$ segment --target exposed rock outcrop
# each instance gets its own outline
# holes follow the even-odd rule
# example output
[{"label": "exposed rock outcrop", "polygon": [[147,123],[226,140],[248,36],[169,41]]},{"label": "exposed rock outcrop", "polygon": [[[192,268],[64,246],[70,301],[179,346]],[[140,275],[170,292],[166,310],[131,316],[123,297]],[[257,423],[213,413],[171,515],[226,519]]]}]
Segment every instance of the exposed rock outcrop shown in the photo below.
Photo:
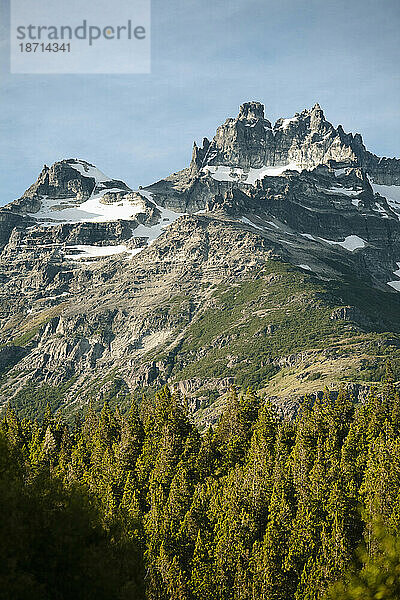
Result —
[{"label": "exposed rock outcrop", "polygon": [[[319,319],[323,319],[322,334],[332,341],[367,332],[389,332],[394,341],[400,328],[400,202],[383,186],[400,184],[398,159],[380,159],[366,150],[360,135],[348,134],[328,123],[319,105],[271,125],[260,102],[247,102],[240,107],[239,115],[219,127],[213,140],[204,139],[200,148],[195,143],[190,167],[148,187],[133,191],[123,182],[109,178],[85,161],[70,158],[43,169],[36,182],[17,200],[0,210],[0,343],[0,370],[11,369],[0,386],[0,403],[17,396],[20,389],[31,381],[52,385],[71,384],[67,400],[78,406],[83,390],[93,389],[102,397],[108,394],[111,372],[122,378],[124,388],[140,394],[147,388],[166,384],[187,398],[192,411],[204,411],[203,421],[216,418],[219,409],[212,407],[216,394],[224,394],[232,383],[246,384],[250,368],[261,385],[283,369],[295,369],[315,356],[314,344],[319,345]],[[306,343],[291,323],[293,306],[307,329],[311,314],[318,324]],[[375,302],[358,301],[359,290],[369,291]],[[321,375],[303,370],[298,381]],[[242,331],[248,334],[244,353]],[[298,347],[292,347],[292,339],[299,337]],[[390,309],[380,315],[382,303]],[[330,351],[336,361],[336,348]]]}]

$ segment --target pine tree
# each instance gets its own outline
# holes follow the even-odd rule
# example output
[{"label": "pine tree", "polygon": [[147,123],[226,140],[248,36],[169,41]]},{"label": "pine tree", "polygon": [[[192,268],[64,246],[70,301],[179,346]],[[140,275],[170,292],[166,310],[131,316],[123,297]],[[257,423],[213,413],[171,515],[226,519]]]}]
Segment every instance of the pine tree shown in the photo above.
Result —
[{"label": "pine tree", "polygon": [[292,463],[290,456],[292,442],[291,427],[284,424],[278,428],[275,447],[275,460],[273,476],[273,488],[268,509],[268,518],[262,542],[258,542],[254,544],[251,561],[253,576],[253,597],[262,600],[285,600],[292,598],[297,586],[297,573],[286,570],[285,563],[288,550],[290,535],[295,509]]},{"label": "pine tree", "polygon": [[191,567],[191,576],[189,585],[193,600],[218,600],[219,596],[216,589],[215,580],[215,573],[213,563],[213,546],[211,536],[205,532],[201,533],[199,530],[196,542]]}]

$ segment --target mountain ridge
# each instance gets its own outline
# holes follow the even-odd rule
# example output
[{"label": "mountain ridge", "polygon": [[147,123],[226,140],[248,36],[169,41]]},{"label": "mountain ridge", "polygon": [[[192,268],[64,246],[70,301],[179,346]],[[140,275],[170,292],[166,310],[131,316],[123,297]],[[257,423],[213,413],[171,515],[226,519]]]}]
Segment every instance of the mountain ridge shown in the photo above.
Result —
[{"label": "mountain ridge", "polygon": [[[370,379],[388,355],[397,361],[400,308],[400,211],[399,160],[376,157],[365,149],[360,134],[347,134],[328,123],[319,105],[271,125],[260,102],[243,103],[236,118],[227,119],[210,142],[206,137],[201,148],[195,145],[190,166],[138,191],[105,175],[83,159],[65,159],[43,169],[37,180],[20,198],[0,210],[0,340],[0,362],[3,366],[0,399],[4,406],[9,398],[24,406],[24,390],[37,386],[63,390],[58,406],[78,408],[93,396],[104,394],[110,381],[120,381],[117,396],[124,390],[134,395],[166,383],[188,392],[194,413],[233,383],[243,385],[253,383],[271,395],[301,395],[301,386],[292,385],[290,369],[296,369],[300,382],[321,372],[309,389],[317,392],[322,380],[339,386],[338,369],[343,369],[343,380],[354,384],[357,369]],[[292,327],[296,322],[305,324],[304,337]],[[347,358],[331,350],[340,344]],[[322,371],[306,366],[312,358]],[[358,351],[351,357],[352,343]]]}]

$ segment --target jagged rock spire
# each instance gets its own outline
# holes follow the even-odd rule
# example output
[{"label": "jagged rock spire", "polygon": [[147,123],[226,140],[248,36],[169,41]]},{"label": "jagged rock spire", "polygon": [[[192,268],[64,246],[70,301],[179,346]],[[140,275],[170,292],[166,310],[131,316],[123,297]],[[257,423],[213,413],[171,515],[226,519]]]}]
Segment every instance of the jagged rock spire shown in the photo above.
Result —
[{"label": "jagged rock spire", "polygon": [[255,101],[252,101],[241,104],[239,111],[239,115],[238,118],[242,120],[249,120],[264,119],[264,106],[261,102]]}]

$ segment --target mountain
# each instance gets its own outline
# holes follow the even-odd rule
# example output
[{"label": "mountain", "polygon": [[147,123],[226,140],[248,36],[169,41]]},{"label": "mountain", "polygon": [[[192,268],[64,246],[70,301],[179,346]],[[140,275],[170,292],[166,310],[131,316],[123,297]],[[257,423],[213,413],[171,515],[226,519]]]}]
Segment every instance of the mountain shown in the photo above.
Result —
[{"label": "mountain", "polygon": [[315,168],[321,164],[340,163],[344,166],[360,166],[366,169],[377,183],[391,185],[400,183],[400,161],[393,159],[381,159],[366,150],[360,135],[346,134],[340,124],[336,129],[326,119],[318,103],[310,110],[304,110],[301,114],[297,113],[291,118],[279,119],[274,126],[264,117],[264,106],[257,102],[250,102],[241,106],[237,119],[229,119],[220,127],[211,143],[204,139],[202,150],[195,147],[194,162],[200,169],[206,166],[228,165],[233,167],[259,169],[264,167],[291,166],[294,170]]},{"label": "mountain", "polygon": [[3,406],[11,399],[22,414],[40,414],[47,402],[72,414],[91,400],[100,403],[105,399],[125,406],[129,394],[138,395],[167,383],[183,393],[199,425],[216,420],[229,385],[255,385],[286,411],[294,411],[298,397],[306,393],[318,393],[327,384],[336,389],[343,383],[360,395],[377,379],[387,358],[400,365],[400,159],[377,157],[366,149],[359,134],[348,134],[329,123],[319,105],[271,125],[259,101],[242,104],[238,116],[220,125],[213,140],[204,139],[201,147],[194,144],[192,162],[187,168],[145,188],[131,190],[124,182],[109,178],[85,160],[69,159],[44,167],[36,182],[18,199],[0,210],[0,300],[1,304],[0,399]]}]

